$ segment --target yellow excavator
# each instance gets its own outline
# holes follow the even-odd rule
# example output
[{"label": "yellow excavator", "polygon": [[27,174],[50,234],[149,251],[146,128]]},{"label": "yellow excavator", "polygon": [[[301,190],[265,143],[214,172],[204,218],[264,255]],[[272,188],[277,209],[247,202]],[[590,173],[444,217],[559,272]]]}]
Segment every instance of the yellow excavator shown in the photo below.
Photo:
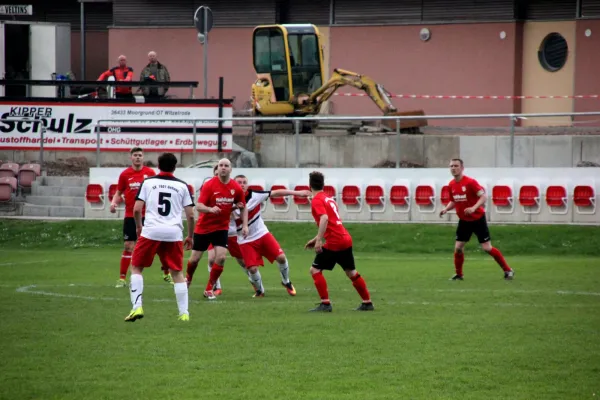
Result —
[{"label": "yellow excavator", "polygon": [[[253,34],[253,64],[258,78],[252,86],[252,111],[254,116],[279,117],[290,117],[297,116],[308,117],[319,114],[322,106],[340,86],[350,86],[363,91],[370,97],[386,116],[399,115],[397,116],[425,115],[423,110],[400,112],[395,108],[390,99],[390,95],[382,86],[366,76],[342,69],[335,69],[329,80],[323,84],[324,70],[322,39],[317,27],[311,24],[285,24],[281,25],[266,25],[255,27]],[[428,124],[425,119],[401,120],[401,131],[414,131]],[[302,132],[311,132],[317,125],[317,121],[303,121]],[[396,120],[382,120],[383,124],[390,130],[396,130]],[[255,125],[255,131],[265,131],[265,122]]]}]

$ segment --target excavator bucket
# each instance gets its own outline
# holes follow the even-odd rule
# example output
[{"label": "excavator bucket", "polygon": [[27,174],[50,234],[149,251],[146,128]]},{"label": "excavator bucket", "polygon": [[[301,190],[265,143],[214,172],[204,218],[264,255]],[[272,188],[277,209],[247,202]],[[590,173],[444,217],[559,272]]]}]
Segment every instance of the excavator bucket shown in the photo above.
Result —
[{"label": "excavator bucket", "polygon": [[[421,127],[427,126],[427,120],[423,118],[417,119],[401,119],[400,123],[400,127],[401,131],[408,130],[412,131],[417,130]],[[391,112],[386,114],[386,116],[425,116],[425,112],[422,110],[412,110],[414,111],[395,112]],[[395,132],[397,124],[397,120],[387,119],[386,120],[382,120],[382,124],[390,129]]]}]

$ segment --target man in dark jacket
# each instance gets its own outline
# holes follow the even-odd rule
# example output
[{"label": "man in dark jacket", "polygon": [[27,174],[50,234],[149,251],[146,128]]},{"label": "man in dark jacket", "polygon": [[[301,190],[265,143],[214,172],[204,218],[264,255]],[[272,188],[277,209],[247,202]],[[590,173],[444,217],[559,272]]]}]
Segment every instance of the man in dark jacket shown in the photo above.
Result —
[{"label": "man in dark jacket", "polygon": [[[153,81],[158,82],[170,82],[170,75],[166,66],[162,63],[158,62],[156,52],[152,51],[148,55],[149,62],[140,73],[140,81],[143,82]],[[151,99],[158,99],[163,98],[168,90],[168,87],[152,87],[146,86],[141,88],[144,96],[146,100]]]}]

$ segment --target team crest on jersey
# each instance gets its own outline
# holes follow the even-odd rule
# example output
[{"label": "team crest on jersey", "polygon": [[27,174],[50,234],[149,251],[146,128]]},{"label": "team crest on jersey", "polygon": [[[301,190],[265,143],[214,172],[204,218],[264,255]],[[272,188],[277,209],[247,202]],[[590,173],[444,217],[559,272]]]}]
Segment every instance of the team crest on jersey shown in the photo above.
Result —
[{"label": "team crest on jersey", "polygon": [[145,179],[149,176],[145,174],[143,176],[144,180]]},{"label": "team crest on jersey", "polygon": [[462,186],[462,191],[465,192],[466,191],[466,187],[464,186]]},{"label": "team crest on jersey", "polygon": [[234,189],[231,189],[230,193],[231,191],[231,195],[234,195],[235,191]]}]

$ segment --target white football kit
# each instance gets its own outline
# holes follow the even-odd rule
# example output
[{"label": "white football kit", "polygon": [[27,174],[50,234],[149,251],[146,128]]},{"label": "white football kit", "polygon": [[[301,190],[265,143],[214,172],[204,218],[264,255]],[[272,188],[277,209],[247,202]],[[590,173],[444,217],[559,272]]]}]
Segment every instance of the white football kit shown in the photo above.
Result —
[{"label": "white football kit", "polygon": [[239,210],[235,210],[237,228],[238,242],[240,244],[249,243],[257,240],[266,235],[269,231],[264,222],[261,215],[261,204],[270,197],[271,193],[270,191],[258,191],[250,190],[246,200],[246,206],[248,209],[248,226],[249,232],[245,239],[242,234],[242,225],[241,214]]}]

